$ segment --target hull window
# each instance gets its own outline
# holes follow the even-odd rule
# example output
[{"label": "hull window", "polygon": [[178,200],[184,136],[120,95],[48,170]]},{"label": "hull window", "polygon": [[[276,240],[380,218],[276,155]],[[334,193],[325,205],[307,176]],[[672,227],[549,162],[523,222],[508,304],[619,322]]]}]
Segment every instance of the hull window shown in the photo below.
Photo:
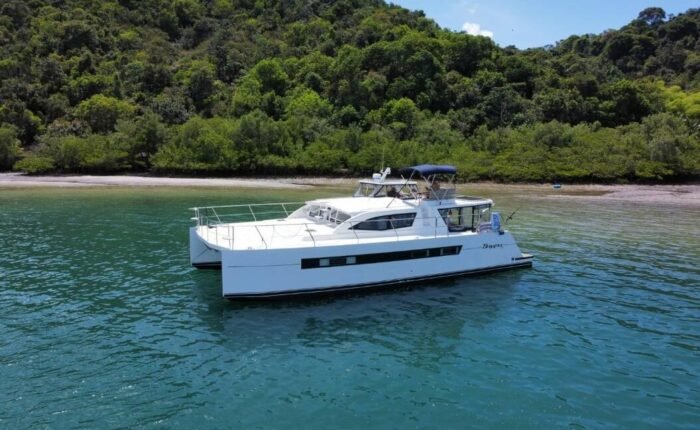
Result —
[{"label": "hull window", "polygon": [[461,246],[444,247],[423,249],[404,251],[380,253],[366,254],[351,256],[338,256],[322,258],[301,259],[301,269],[308,269],[344,266],[346,265],[369,264],[436,257],[458,255],[461,251]]}]

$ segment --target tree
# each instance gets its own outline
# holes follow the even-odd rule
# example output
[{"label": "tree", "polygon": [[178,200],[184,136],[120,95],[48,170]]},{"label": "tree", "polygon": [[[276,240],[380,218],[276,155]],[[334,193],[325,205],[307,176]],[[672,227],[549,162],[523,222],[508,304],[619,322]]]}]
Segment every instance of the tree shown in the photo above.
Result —
[{"label": "tree", "polygon": [[648,26],[655,27],[659,25],[665,21],[666,15],[665,11],[661,8],[657,7],[649,7],[640,12],[637,19],[647,24]]},{"label": "tree", "polygon": [[28,109],[23,101],[15,100],[9,100],[0,105],[0,124],[4,123],[9,124],[15,127],[17,134],[23,145],[28,145],[34,143],[36,136],[42,132],[43,128],[41,120],[35,113]]},{"label": "tree", "polygon": [[[13,128],[22,147],[21,167],[34,172],[58,169],[67,171],[152,170],[194,171],[309,172],[320,167],[331,173],[346,166],[359,174],[378,168],[384,153],[387,163],[458,162],[480,179],[529,180],[557,177],[575,180],[689,179],[699,163],[700,9],[669,16],[660,8],[647,8],[621,29],[569,37],[551,47],[531,49],[501,48],[488,38],[443,29],[420,12],[412,12],[378,0],[115,0],[100,2],[81,0],[2,0],[0,12],[0,126]],[[669,131],[682,122],[675,135]]]},{"label": "tree", "polygon": [[527,103],[523,97],[510,86],[493,89],[478,107],[483,113],[489,126],[492,127],[515,125],[527,121],[526,115]]},{"label": "tree", "polygon": [[169,139],[169,130],[160,120],[159,116],[151,111],[144,114],[144,115],[133,120],[126,119],[118,121],[116,128],[116,132],[112,135],[112,139],[127,153],[127,162],[130,167],[137,169],[149,169],[152,165],[151,158]]},{"label": "tree", "polygon": [[285,109],[285,117],[289,118],[293,116],[301,116],[327,118],[331,115],[332,107],[328,101],[322,98],[319,94],[312,90],[305,90],[301,89],[297,93],[292,96]]},{"label": "tree", "polygon": [[91,96],[103,93],[107,93],[109,88],[112,86],[112,78],[108,76],[87,74],[81,74],[78,78],[71,80],[68,84],[68,97],[73,105],[77,104],[86,99],[90,98]]},{"label": "tree", "polygon": [[105,133],[113,131],[115,125],[119,119],[129,118],[135,114],[137,107],[128,102],[99,94],[93,96],[89,99],[82,102],[75,108],[74,113],[75,117],[86,121],[95,133]]},{"label": "tree", "polygon": [[172,3],[175,14],[177,17],[179,27],[183,28],[192,26],[199,20],[204,12],[203,7],[198,0],[174,0]]},{"label": "tree", "polygon": [[196,108],[200,111],[204,110],[209,104],[209,99],[213,94],[215,90],[214,84],[215,78],[214,66],[207,62],[198,62],[189,78],[188,87],[190,96],[192,99]]},{"label": "tree", "polygon": [[59,25],[59,30],[61,34],[58,50],[59,54],[65,54],[71,51],[75,51],[84,48],[91,50],[96,49],[99,43],[99,39],[97,31],[90,23],[80,20],[70,20]]},{"label": "tree", "polygon": [[214,65],[208,61],[204,60],[199,60],[191,63],[188,68],[182,70],[176,74],[175,78],[187,89],[187,93],[190,97],[196,109],[201,112],[209,108],[211,104],[211,98],[215,91],[215,86],[216,74]]},{"label": "tree", "polygon": [[60,170],[74,172],[98,172],[103,173],[116,171],[122,169],[126,153],[114,145],[113,141],[106,136],[94,134],[90,134],[84,137],[72,136],[49,138],[41,144],[41,154],[51,159],[54,166]]},{"label": "tree", "polygon": [[149,62],[144,65],[142,76],[142,88],[146,91],[156,94],[160,92],[171,84],[172,78],[171,73],[166,66]]},{"label": "tree", "polygon": [[600,96],[602,100],[600,107],[604,124],[614,126],[639,121],[644,117],[652,112],[652,107],[649,99],[647,95],[649,92],[642,89],[640,85],[628,80],[624,79],[617,82],[603,86],[601,89]]},{"label": "tree", "polygon": [[9,17],[16,28],[22,27],[31,16],[32,12],[29,6],[23,0],[6,0],[0,8],[0,14]]},{"label": "tree", "polygon": [[38,65],[39,71],[39,78],[40,82],[47,86],[48,91],[58,91],[64,86],[67,80],[67,77],[61,65],[60,58],[54,54],[46,58],[41,59]]},{"label": "tree", "polygon": [[689,135],[686,123],[679,118],[667,113],[659,113],[645,118],[642,122],[642,129],[646,139],[649,159],[654,162],[664,163],[671,171],[681,173],[690,173],[684,171],[681,161],[683,154],[688,152],[691,148],[692,144],[692,140]]},{"label": "tree", "polygon": [[258,110],[257,110],[241,117],[231,136],[236,153],[239,166],[243,169],[253,171],[264,166],[260,165],[266,158],[270,154],[282,157],[288,155],[286,148],[281,143],[281,138],[282,134],[280,128],[269,116]]},{"label": "tree", "polygon": [[271,91],[280,96],[284,94],[288,86],[289,77],[283,69],[281,64],[278,59],[261,60],[250,72],[250,76],[258,81],[261,85],[260,92],[263,94]]},{"label": "tree", "polygon": [[170,88],[165,91],[154,98],[150,102],[150,108],[161,117],[164,122],[168,124],[183,124],[192,114],[187,98],[179,89],[172,89]]},{"label": "tree", "polygon": [[533,100],[537,108],[540,110],[543,120],[547,121],[554,120],[573,124],[587,120],[588,111],[585,101],[576,90],[563,90],[553,89],[538,93]]},{"label": "tree", "polygon": [[700,27],[700,23],[697,16],[692,16],[688,14],[682,14],[658,27],[659,36],[666,38],[672,41],[679,41],[689,36],[697,39],[697,34]]},{"label": "tree", "polygon": [[360,85],[365,95],[365,99],[367,100],[366,106],[370,109],[375,109],[381,107],[385,99],[385,94],[388,84],[388,82],[385,76],[376,72],[370,71]]},{"label": "tree", "polygon": [[497,48],[493,41],[489,38],[460,34],[453,37],[447,49],[445,66],[447,70],[454,70],[465,76],[472,76],[478,70],[481,63],[490,58],[492,54]]},{"label": "tree", "polygon": [[370,112],[367,119],[372,122],[388,126],[393,129],[398,139],[407,139],[412,137],[418,124],[420,112],[413,101],[408,98],[404,98],[397,100],[390,100],[379,110]]},{"label": "tree", "polygon": [[6,170],[10,169],[18,158],[21,152],[20,142],[17,136],[17,132],[13,127],[5,126],[0,126],[0,170]]},{"label": "tree", "polygon": [[261,108],[262,90],[262,84],[256,79],[250,76],[246,76],[236,88],[233,98],[232,110],[234,115],[240,116],[257,109]]},{"label": "tree", "polygon": [[160,147],[158,151],[152,159],[155,169],[163,171],[185,171],[185,172],[234,170],[238,168],[238,155],[234,145],[233,134],[236,127],[236,122],[228,119],[218,118],[204,119],[200,117],[192,117],[185,123],[175,129],[173,137],[164,145]]}]

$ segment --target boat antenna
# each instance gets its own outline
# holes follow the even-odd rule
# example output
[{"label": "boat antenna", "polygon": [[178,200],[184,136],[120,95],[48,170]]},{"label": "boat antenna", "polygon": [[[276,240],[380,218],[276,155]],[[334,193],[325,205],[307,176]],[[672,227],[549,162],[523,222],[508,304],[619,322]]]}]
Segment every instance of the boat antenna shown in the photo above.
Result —
[{"label": "boat antenna", "polygon": [[383,171],[384,167],[384,162],[385,148],[385,144],[382,144],[382,150],[381,165],[380,172]]},{"label": "boat antenna", "polygon": [[522,204],[520,207],[519,207],[514,211],[505,219],[504,224],[507,224],[508,222],[508,221],[512,220],[514,216],[523,206]]}]

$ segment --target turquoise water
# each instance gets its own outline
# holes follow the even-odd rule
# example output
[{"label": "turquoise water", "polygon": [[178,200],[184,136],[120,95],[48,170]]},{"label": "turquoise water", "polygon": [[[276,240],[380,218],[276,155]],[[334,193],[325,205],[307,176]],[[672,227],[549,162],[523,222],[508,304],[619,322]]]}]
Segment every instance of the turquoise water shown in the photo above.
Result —
[{"label": "turquoise water", "polygon": [[143,428],[147,429],[232,428],[384,428],[389,429],[540,428],[698,428],[700,417],[700,227],[698,209],[588,200],[548,199],[508,192],[491,194],[505,215],[524,204],[509,225],[524,251],[537,254],[534,268],[418,286],[387,292],[292,302],[235,304],[220,299],[220,273],[189,268],[187,242],[188,206],[253,201],[291,201],[335,193],[331,190],[250,192],[246,191],[105,188],[60,190],[0,190],[0,428]]}]

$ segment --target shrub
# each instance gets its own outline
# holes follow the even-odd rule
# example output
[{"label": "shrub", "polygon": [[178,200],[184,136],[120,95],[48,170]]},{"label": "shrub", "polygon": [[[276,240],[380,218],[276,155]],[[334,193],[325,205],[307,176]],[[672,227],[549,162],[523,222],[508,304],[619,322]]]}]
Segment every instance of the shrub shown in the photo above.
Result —
[{"label": "shrub", "polygon": [[49,157],[30,155],[14,164],[13,170],[20,171],[30,174],[40,174],[49,172],[55,169],[54,160]]}]

